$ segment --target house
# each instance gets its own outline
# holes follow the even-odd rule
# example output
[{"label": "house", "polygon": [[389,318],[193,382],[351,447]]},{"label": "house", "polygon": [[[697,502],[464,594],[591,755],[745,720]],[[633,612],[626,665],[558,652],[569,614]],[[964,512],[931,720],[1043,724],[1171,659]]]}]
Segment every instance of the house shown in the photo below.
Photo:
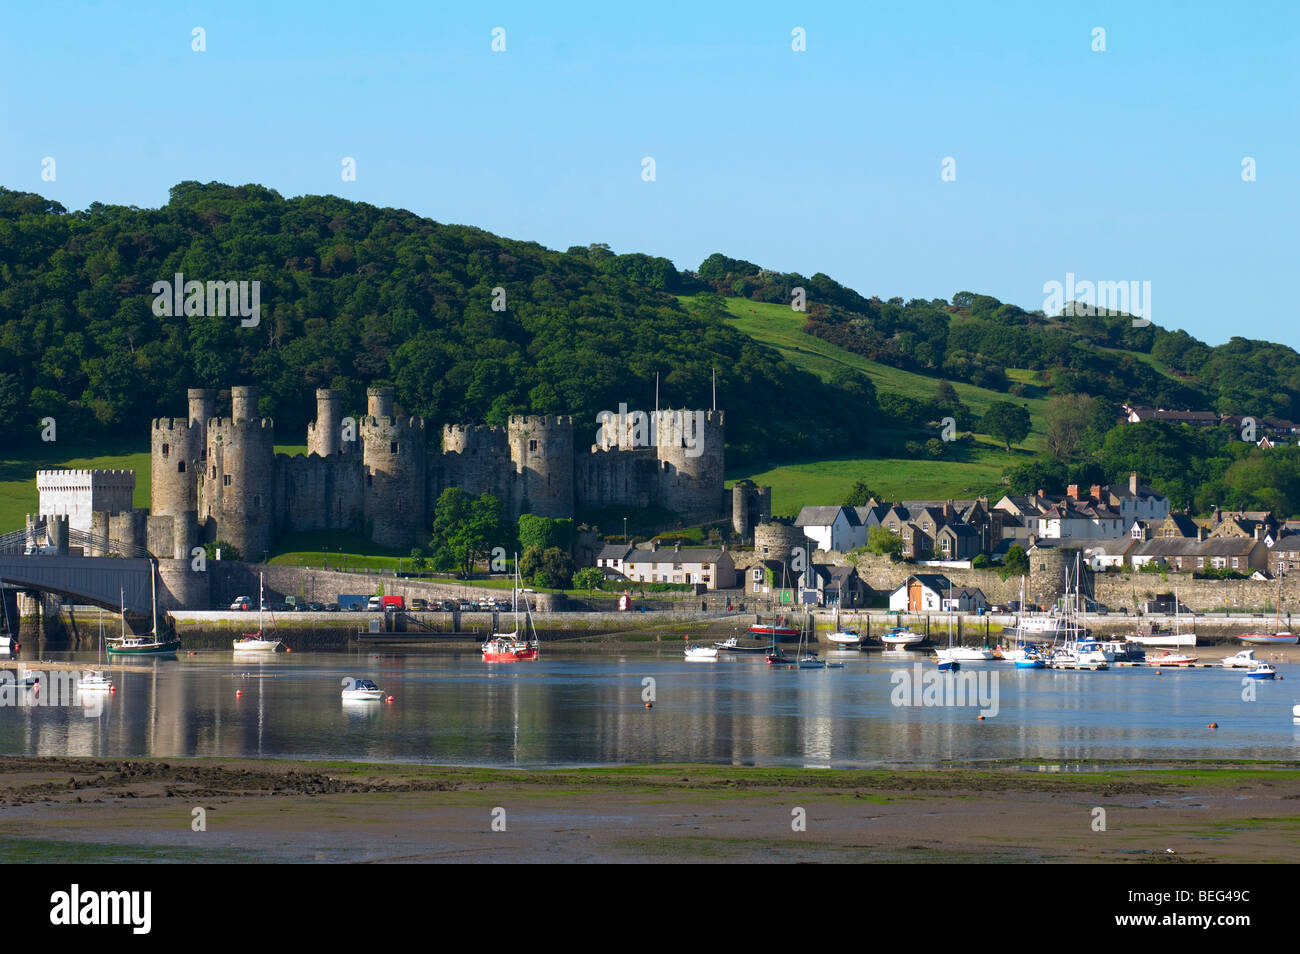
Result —
[{"label": "house", "polygon": [[658,583],[697,584],[712,590],[735,586],[735,563],[725,544],[717,548],[682,548],[679,541],[673,548],[662,548],[653,540],[648,548],[632,546],[619,556],[616,547],[604,547],[598,555],[598,566],[615,569],[631,581]]},{"label": "house", "polygon": [[1211,518],[1211,530],[1208,536],[1215,538],[1230,536],[1256,537],[1270,544],[1278,538],[1280,528],[1271,511],[1238,511],[1234,513],[1224,513],[1216,508]]},{"label": "house", "polygon": [[987,612],[988,601],[980,588],[960,588],[944,593],[941,603],[944,612]]},{"label": "house", "polygon": [[938,531],[935,538],[935,550],[937,558],[948,561],[961,561],[972,560],[983,551],[981,544],[981,534],[977,528],[965,523],[949,523]]},{"label": "house", "polygon": [[1268,570],[1269,549],[1262,539],[1234,535],[1200,540],[1184,538],[1157,538],[1139,543],[1129,551],[1129,561],[1136,569],[1152,563],[1185,572],[1201,572],[1212,569],[1231,570],[1247,575],[1256,570]]},{"label": "house", "polygon": [[942,603],[952,586],[947,577],[940,574],[916,574],[911,576],[890,594],[889,607],[891,611],[909,612],[942,611]]},{"label": "house", "polygon": [[1300,568],[1300,533],[1293,532],[1281,535],[1269,548],[1269,562],[1268,569],[1274,576],[1291,573]]},{"label": "house", "polygon": [[1141,539],[1129,536],[1115,539],[1095,541],[1082,549],[1082,558],[1089,568],[1095,571],[1123,567],[1131,550],[1140,544]]},{"label": "house", "polygon": [[811,591],[816,592],[816,605],[825,606],[839,606],[843,608],[858,608],[866,605],[869,589],[859,576],[855,567],[826,564],[813,564],[811,570],[801,588],[801,600],[804,593]]},{"label": "house", "polygon": [[1197,538],[1203,535],[1203,528],[1185,512],[1170,512],[1163,521],[1154,524],[1151,529],[1150,537],[1157,538]]},{"label": "house", "polygon": [[802,529],[806,537],[815,543],[815,550],[846,552],[865,545],[867,541],[867,532],[861,521],[855,508],[844,506],[804,506],[795,521],[795,527]]},{"label": "house", "polygon": [[[1163,521],[1170,512],[1170,500],[1140,483],[1137,472],[1132,472],[1127,485],[1092,485],[1084,495],[1078,485],[1070,485],[1065,495],[1048,495],[1043,490],[1027,495],[1005,495],[993,508],[1020,520],[1022,527],[1011,531],[1013,535],[1035,537],[1039,539],[1112,538],[1127,535],[1135,521]],[[1004,523],[1004,537],[1008,533]]]}]

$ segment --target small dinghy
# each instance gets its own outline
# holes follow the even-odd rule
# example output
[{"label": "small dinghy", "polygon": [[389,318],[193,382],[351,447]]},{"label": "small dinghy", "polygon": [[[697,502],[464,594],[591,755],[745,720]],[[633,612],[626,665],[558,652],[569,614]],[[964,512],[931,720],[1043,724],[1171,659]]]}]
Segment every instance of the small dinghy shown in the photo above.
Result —
[{"label": "small dinghy", "polygon": [[684,651],[684,655],[685,659],[695,661],[713,661],[717,659],[719,650],[717,646],[688,646]]}]

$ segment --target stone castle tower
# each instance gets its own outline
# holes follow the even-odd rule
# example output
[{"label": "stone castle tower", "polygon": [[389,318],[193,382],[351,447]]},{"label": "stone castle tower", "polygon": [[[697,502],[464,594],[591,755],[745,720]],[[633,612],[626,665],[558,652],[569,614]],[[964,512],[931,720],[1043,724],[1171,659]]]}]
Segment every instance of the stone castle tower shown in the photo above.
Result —
[{"label": "stone castle tower", "polygon": [[198,519],[207,539],[226,539],[250,560],[260,560],[273,541],[276,520],[274,493],[276,485],[273,421],[259,417],[257,408],[259,395],[257,387],[244,386],[231,388],[231,414],[229,418],[214,417],[207,421],[205,460],[198,487]]},{"label": "stone castle tower", "polygon": [[360,425],[365,473],[364,512],[373,540],[381,545],[400,548],[412,547],[427,535],[428,511],[426,496],[426,441],[424,420],[416,417],[400,418],[394,416],[394,392],[392,388],[370,388],[367,393],[367,413]]}]

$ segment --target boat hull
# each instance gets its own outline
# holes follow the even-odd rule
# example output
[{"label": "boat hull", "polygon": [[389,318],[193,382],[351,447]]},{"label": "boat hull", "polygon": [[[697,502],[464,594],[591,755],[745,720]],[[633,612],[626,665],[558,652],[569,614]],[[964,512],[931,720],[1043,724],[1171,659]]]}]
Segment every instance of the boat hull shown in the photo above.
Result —
[{"label": "boat hull", "polygon": [[180,650],[181,642],[177,639],[142,646],[130,645],[120,645],[110,644],[107,650],[108,655],[129,656],[173,656]]},{"label": "boat hull", "polygon": [[1247,634],[1237,637],[1244,643],[1255,645],[1296,645],[1300,640],[1300,635],[1292,634]]}]

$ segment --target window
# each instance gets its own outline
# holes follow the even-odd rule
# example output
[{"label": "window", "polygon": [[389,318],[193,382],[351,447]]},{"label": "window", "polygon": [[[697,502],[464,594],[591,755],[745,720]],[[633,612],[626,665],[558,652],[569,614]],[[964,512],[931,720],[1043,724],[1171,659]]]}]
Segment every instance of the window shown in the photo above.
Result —
[{"label": "window", "polygon": [[537,440],[534,439],[529,441],[529,452],[536,452],[537,450],[538,444]]},{"label": "window", "polygon": [[763,567],[754,567],[752,571],[752,578],[754,583],[757,584],[761,583],[763,578]]},{"label": "window", "polygon": [[1231,565],[1234,569],[1238,568],[1239,564],[1239,558],[1233,557],[1231,561]]},{"label": "window", "polygon": [[178,462],[177,470],[180,474],[186,472],[186,466],[184,460]]},{"label": "window", "polygon": [[169,454],[169,444],[164,443],[161,448],[162,456],[166,458]]},{"label": "window", "polygon": [[222,480],[223,485],[228,487],[232,485],[232,475],[228,474],[224,474]]},{"label": "window", "polygon": [[390,442],[390,455],[398,455],[398,442]]},{"label": "window", "polygon": [[210,477],[215,480],[217,476],[217,470],[214,465],[211,469]]},{"label": "window", "polygon": [[254,495],[253,498],[252,505],[254,509],[260,508],[260,495]]}]

